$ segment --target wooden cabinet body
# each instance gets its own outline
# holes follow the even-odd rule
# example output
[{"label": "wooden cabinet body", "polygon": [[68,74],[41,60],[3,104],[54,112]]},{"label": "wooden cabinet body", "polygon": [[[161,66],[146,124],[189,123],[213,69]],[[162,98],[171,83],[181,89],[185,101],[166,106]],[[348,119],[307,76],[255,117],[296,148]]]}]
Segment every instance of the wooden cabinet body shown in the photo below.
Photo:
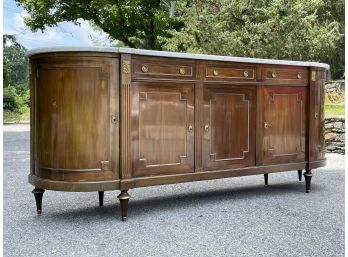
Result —
[{"label": "wooden cabinet body", "polygon": [[86,191],[125,190],[138,187],[228,177],[317,168],[325,165],[323,100],[325,74],[328,66],[324,64],[287,62],[244,59],[237,60],[211,56],[192,56],[178,53],[175,57],[169,53],[159,54],[155,52],[120,49],[113,51],[96,51],[91,50],[81,52],[77,49],[40,50],[30,54],[31,95],[31,166],[29,181],[37,188],[68,191]]}]

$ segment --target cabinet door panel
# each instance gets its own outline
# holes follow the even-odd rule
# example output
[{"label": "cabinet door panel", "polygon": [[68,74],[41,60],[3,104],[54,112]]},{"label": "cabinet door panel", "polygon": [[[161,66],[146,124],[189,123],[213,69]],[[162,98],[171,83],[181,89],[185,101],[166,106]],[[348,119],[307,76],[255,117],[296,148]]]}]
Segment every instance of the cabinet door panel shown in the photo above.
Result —
[{"label": "cabinet door panel", "polygon": [[146,176],[160,174],[173,174],[178,173],[193,172],[194,166],[194,130],[193,126],[194,122],[194,110],[193,106],[194,102],[193,85],[175,85],[134,83],[132,87],[132,137],[134,140],[132,144],[133,160],[133,176]]},{"label": "cabinet door panel", "polygon": [[264,137],[263,141],[264,157],[264,163],[273,163],[299,161],[305,161],[305,153],[306,109],[306,88],[296,87],[285,87],[281,88],[273,87],[264,87],[264,100],[263,121]]},{"label": "cabinet door panel", "polygon": [[255,131],[254,129],[255,125],[255,87],[215,86],[205,86],[204,91],[204,123],[203,127],[204,133],[203,153],[204,159],[204,170],[232,168],[254,165],[255,157],[255,149],[254,145]]},{"label": "cabinet door panel", "polygon": [[116,60],[97,61],[90,59],[83,62],[73,59],[68,61],[45,63],[39,62],[37,74],[36,92],[35,115],[36,140],[37,144],[36,173],[41,176],[50,179],[54,175],[56,180],[62,179],[66,180],[87,179],[100,180],[118,177],[118,131],[118,127],[110,122],[110,116],[118,114],[118,86],[115,71],[118,66]]}]

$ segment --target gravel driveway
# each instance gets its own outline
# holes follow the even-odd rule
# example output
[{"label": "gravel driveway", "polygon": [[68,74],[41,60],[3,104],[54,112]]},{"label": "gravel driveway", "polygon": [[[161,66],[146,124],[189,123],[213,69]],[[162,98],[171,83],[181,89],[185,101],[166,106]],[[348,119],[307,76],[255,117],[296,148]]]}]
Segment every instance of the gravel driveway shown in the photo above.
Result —
[{"label": "gravel driveway", "polygon": [[117,199],[118,191],[105,192],[104,207],[98,207],[98,193],[77,193],[46,191],[43,200],[43,216],[37,217],[34,197],[30,191],[34,188],[26,181],[29,170],[29,125],[4,125],[4,256],[22,257],[27,256],[43,257],[58,256],[136,256],[143,257],[158,256],[162,257],[189,256],[257,256],[278,257],[295,256],[335,257],[344,256],[344,155],[328,154],[328,166],[314,171],[310,195],[305,193],[304,181],[298,182],[297,171],[269,174],[269,186],[264,186],[262,175],[152,187],[130,190],[129,218],[127,222],[120,222],[119,203]]}]

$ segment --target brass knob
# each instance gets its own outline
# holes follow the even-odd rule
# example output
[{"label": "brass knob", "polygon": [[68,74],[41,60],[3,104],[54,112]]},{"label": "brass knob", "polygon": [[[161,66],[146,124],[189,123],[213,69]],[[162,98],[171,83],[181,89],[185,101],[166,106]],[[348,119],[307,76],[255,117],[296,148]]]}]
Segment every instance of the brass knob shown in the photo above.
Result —
[{"label": "brass knob", "polygon": [[179,73],[182,75],[184,75],[186,71],[185,72],[185,68],[181,67],[179,70]]},{"label": "brass knob", "polygon": [[204,127],[204,131],[207,132],[209,131],[209,124],[205,124]]},{"label": "brass knob", "polygon": [[301,79],[302,77],[302,73],[298,73],[297,76],[298,79]]},{"label": "brass knob", "polygon": [[143,65],[141,69],[143,71],[141,72],[147,73],[148,71],[148,66],[147,65]]},{"label": "brass knob", "polygon": [[264,128],[266,129],[272,126],[271,125],[269,122],[268,122],[264,122]]},{"label": "brass knob", "polygon": [[220,75],[219,74],[218,70],[214,69],[213,71],[213,75],[216,76]]},{"label": "brass knob", "polygon": [[248,71],[244,71],[243,74],[244,77],[248,77],[249,75]]},{"label": "brass knob", "polygon": [[272,78],[276,78],[277,76],[278,75],[274,72],[271,73]]},{"label": "brass knob", "polygon": [[189,124],[188,129],[189,132],[192,132],[193,130],[193,125],[191,124]]}]

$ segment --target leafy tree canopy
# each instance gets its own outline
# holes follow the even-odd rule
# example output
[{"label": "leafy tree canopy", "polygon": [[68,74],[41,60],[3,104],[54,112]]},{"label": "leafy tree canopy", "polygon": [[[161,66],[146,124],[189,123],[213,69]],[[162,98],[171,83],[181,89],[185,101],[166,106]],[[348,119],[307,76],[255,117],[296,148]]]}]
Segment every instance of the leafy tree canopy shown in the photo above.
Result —
[{"label": "leafy tree canopy", "polygon": [[127,46],[135,48],[156,49],[161,50],[161,44],[158,39],[160,36],[166,38],[171,37],[167,30],[178,30],[183,24],[168,14],[173,1],[165,0],[73,0],[15,0],[18,4],[22,5],[29,15],[24,21],[33,31],[44,30],[46,26],[56,26],[59,22],[68,21],[78,24],[79,19],[90,21],[100,28],[109,35],[111,39],[116,39],[121,41]]},{"label": "leafy tree canopy", "polygon": [[26,49],[17,42],[14,35],[3,35],[3,63],[4,83],[4,87],[11,86],[15,87],[20,95],[28,89],[28,61],[26,55],[25,57]]},{"label": "leafy tree canopy", "polygon": [[319,0],[296,0],[292,1],[280,0],[202,0],[193,1],[191,5],[177,4],[177,10],[180,15],[180,20],[186,25],[181,31],[172,31],[172,37],[165,40],[164,48],[168,50],[187,52],[264,58],[317,61],[328,62],[331,66],[331,71],[334,78],[342,77],[344,70],[344,0],[327,1]]},{"label": "leafy tree canopy", "polygon": [[63,21],[71,21],[78,24],[79,19],[87,20],[108,34],[111,39],[119,40],[121,45],[137,48],[226,55],[326,62],[330,64],[333,79],[343,77],[344,69],[344,0],[327,1],[323,0],[188,0],[56,0],[14,0],[27,10],[30,16],[24,21],[33,31],[44,30],[46,26],[54,26]]}]

